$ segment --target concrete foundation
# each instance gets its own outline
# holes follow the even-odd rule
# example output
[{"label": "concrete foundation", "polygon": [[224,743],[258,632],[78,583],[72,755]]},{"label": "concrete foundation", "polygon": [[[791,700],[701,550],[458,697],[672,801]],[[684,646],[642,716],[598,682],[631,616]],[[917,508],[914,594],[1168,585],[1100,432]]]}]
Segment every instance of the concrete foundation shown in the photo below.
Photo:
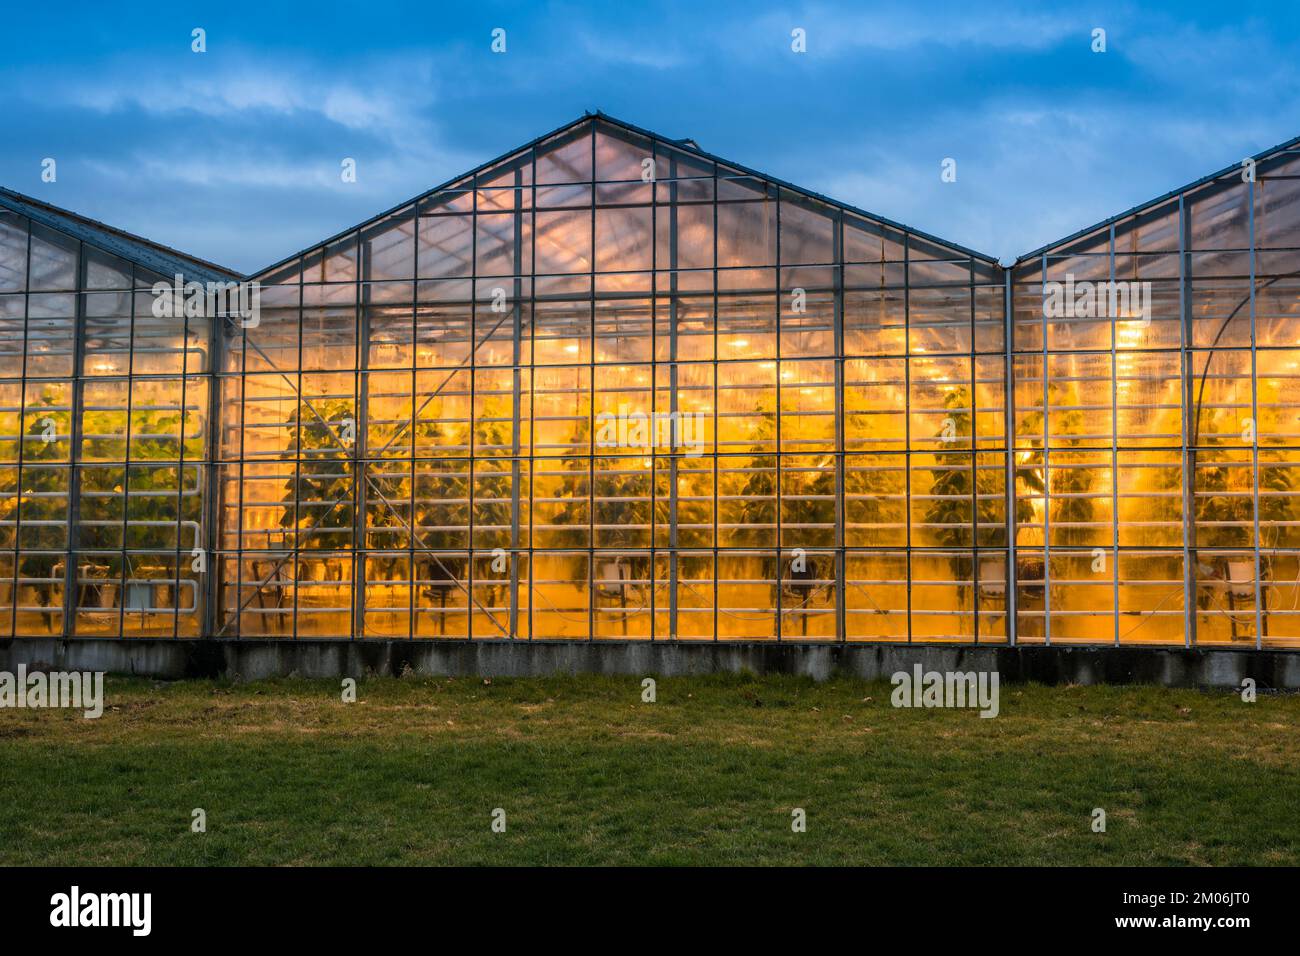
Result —
[{"label": "concrete foundation", "polygon": [[1249,676],[1259,689],[1300,690],[1300,652],[1137,647],[991,646],[726,642],[539,642],[427,640],[126,640],[0,639],[0,670],[13,672],[21,663],[31,670],[100,671],[165,679],[224,678],[243,681],[288,676],[315,678],[416,675],[518,677],[584,673],[673,676],[745,671],[795,674],[822,680],[838,675],[881,680],[920,663],[927,671],[998,671],[1002,681],[1054,684],[1143,683],[1185,687],[1237,688]]}]

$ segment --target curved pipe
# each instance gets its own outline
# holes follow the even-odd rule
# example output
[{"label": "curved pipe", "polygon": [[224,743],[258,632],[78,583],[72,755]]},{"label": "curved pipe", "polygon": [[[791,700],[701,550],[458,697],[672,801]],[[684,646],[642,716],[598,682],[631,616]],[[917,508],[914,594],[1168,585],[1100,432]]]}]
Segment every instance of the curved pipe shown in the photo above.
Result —
[{"label": "curved pipe", "polygon": [[[1196,417],[1189,450],[1193,453],[1198,440],[1204,390],[1208,376],[1209,365],[1212,358],[1212,351],[1217,345],[1228,325],[1251,300],[1253,294],[1248,294],[1228,316],[1224,319],[1209,346],[1205,366],[1200,378],[1196,402]],[[1259,286],[1260,289],[1266,288],[1283,278],[1289,278],[1300,276],[1300,270],[1271,277]],[[1188,347],[1190,351],[1193,347],[1189,341]],[[1257,343],[1253,343],[1253,347],[1257,348]],[[1256,386],[1252,381],[1252,389]]]}]

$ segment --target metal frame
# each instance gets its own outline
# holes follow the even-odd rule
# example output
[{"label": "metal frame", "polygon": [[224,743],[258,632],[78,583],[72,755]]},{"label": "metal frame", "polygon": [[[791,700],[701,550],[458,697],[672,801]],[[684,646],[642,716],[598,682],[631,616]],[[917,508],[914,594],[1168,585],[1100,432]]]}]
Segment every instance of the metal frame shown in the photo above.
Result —
[{"label": "metal frame", "polygon": [[[585,133],[589,127],[645,142],[656,160],[663,150],[671,151],[666,202],[659,191],[662,179],[650,184],[651,277],[669,272],[667,288],[650,287],[647,337],[650,344],[649,368],[652,411],[660,399],[657,375],[654,374],[661,365],[668,365],[670,411],[680,413],[683,384],[678,373],[697,359],[679,354],[679,306],[689,291],[680,287],[678,270],[679,201],[678,157],[688,157],[712,170],[712,358],[705,363],[711,369],[712,414],[720,422],[723,368],[761,359],[734,359],[723,357],[718,319],[724,294],[719,282],[719,212],[726,200],[719,198],[719,186],[728,177],[752,178],[759,183],[757,203],[771,202],[775,233],[772,269],[775,285],[770,334],[774,342],[771,359],[777,369],[772,388],[775,398],[775,447],[771,457],[777,462],[773,475],[774,528],[773,547],[757,548],[723,540],[720,503],[723,473],[719,465],[735,461],[718,446],[712,455],[712,544],[706,548],[683,546],[678,526],[678,457],[675,453],[667,457],[670,501],[667,547],[663,547],[652,528],[658,499],[658,469],[653,464],[646,502],[652,520],[649,544],[644,548],[612,549],[619,553],[631,550],[648,559],[649,636],[652,639],[682,639],[678,587],[684,586],[679,560],[682,556],[708,553],[712,561],[713,641],[723,637],[722,613],[747,612],[751,609],[723,608],[721,597],[724,556],[771,551],[776,560],[771,606],[760,611],[774,622],[774,640],[799,640],[789,622],[808,613],[803,606],[785,607],[783,565],[792,546],[785,541],[786,465],[790,457],[806,453],[782,440],[783,393],[791,387],[806,387],[810,380],[786,384],[784,372],[794,372],[799,361],[829,362],[833,371],[833,450],[831,452],[835,488],[833,546],[807,545],[805,550],[818,555],[830,552],[835,573],[834,608],[827,611],[835,623],[834,638],[841,641],[859,638],[850,634],[853,629],[848,597],[851,556],[878,553],[882,555],[903,553],[906,565],[904,579],[895,583],[905,588],[905,608],[891,608],[891,614],[906,613],[906,642],[920,642],[931,638],[917,634],[916,616],[923,611],[915,587],[961,583],[919,578],[918,563],[928,556],[953,553],[953,549],[928,542],[914,516],[916,475],[925,473],[916,456],[930,453],[923,443],[930,440],[913,434],[913,387],[926,379],[915,379],[918,353],[914,341],[913,274],[915,264],[913,242],[922,241],[946,249],[953,261],[966,262],[971,344],[965,352],[932,353],[966,362],[972,432],[968,458],[972,536],[969,551],[973,628],[968,638],[977,644],[989,638],[981,632],[981,555],[1000,549],[980,545],[980,454],[1004,454],[1006,571],[1005,642],[1012,645],[1022,642],[1019,632],[1017,484],[1018,484],[1014,296],[1020,287],[1014,281],[1016,266],[1006,270],[997,285],[1003,289],[1002,353],[981,352],[977,336],[977,290],[985,285],[972,268],[977,262],[990,263],[988,258],[702,152],[690,144],[667,139],[594,113],[266,270],[265,275],[354,237],[358,274],[350,281],[355,287],[352,347],[355,349],[355,366],[340,371],[354,375],[352,406],[354,408],[356,439],[338,461],[349,469],[347,489],[333,502],[312,502],[327,513],[348,500],[352,505],[350,636],[359,638],[367,633],[368,514],[371,506],[387,507],[401,521],[401,514],[385,494],[369,468],[397,439],[397,435],[376,451],[368,447],[368,406],[370,399],[370,299],[362,299],[363,284],[377,277],[370,275],[371,257],[362,238],[378,224],[409,209],[413,230],[412,277],[407,281],[412,291],[411,401],[414,408],[408,426],[413,444],[420,412],[437,397],[458,372],[469,371],[468,454],[464,460],[467,476],[466,543],[464,580],[449,572],[439,556],[449,549],[430,546],[421,536],[414,515],[416,468],[422,460],[413,447],[410,459],[412,520],[407,528],[409,545],[401,551],[408,556],[407,636],[414,638],[419,632],[417,554],[433,558],[467,597],[464,607],[466,637],[520,639],[521,585],[529,590],[527,638],[548,639],[548,634],[538,635],[538,615],[547,613],[535,600],[539,581],[536,558],[548,554],[582,554],[586,563],[586,640],[618,639],[600,635],[598,623],[603,617],[598,597],[600,558],[612,552],[597,543],[597,458],[611,457],[599,454],[593,443],[586,449],[587,543],[583,548],[537,547],[535,518],[527,521],[528,540],[524,541],[524,468],[529,505],[536,498],[534,463],[552,458],[537,458],[535,449],[522,446],[524,380],[527,378],[530,403],[526,423],[536,442],[536,370],[551,366],[525,353],[523,278],[530,278],[527,306],[530,308],[529,332],[537,328],[538,156],[552,141]],[[479,315],[479,286],[477,242],[483,193],[477,187],[468,219],[471,237],[469,288],[468,354],[457,367],[430,368],[433,373],[448,371],[447,377],[431,393],[423,394],[417,388],[418,374],[423,369],[414,353],[419,341],[420,297],[416,293],[420,281],[420,227],[423,201],[455,186],[479,183],[478,176],[514,160],[514,189],[517,200],[532,199],[526,212],[519,201],[514,204],[513,262],[521,264],[526,223],[531,241],[527,251],[532,271],[509,278],[514,294],[507,314],[482,336]],[[181,350],[185,353],[181,373],[182,421],[177,467],[175,608],[171,609],[173,635],[180,632],[180,590],[184,585],[179,561],[183,558],[184,469],[191,463],[199,466],[204,494],[204,547],[210,574],[204,588],[202,635],[235,636],[242,633],[242,614],[288,562],[293,561],[295,585],[302,581],[303,541],[321,528],[320,524],[304,529],[300,525],[303,502],[297,493],[303,471],[303,449],[294,449],[291,465],[295,539],[266,578],[246,583],[244,577],[247,558],[243,525],[236,529],[234,551],[223,550],[220,523],[228,516],[221,499],[230,489],[227,479],[234,470],[239,496],[235,512],[243,518],[246,469],[258,459],[250,456],[246,420],[240,420],[238,446],[232,459],[222,447],[223,383],[238,375],[239,409],[246,408],[249,351],[259,352],[272,372],[279,370],[246,329],[235,329],[232,344],[240,350],[240,368],[237,371],[225,371],[228,331],[215,322],[211,325],[210,366],[206,372],[193,373],[208,378],[207,450],[201,461],[186,459],[185,393],[190,377],[187,321]],[[904,467],[905,545],[897,546],[863,546],[849,532],[846,496],[846,360],[862,357],[901,362],[904,398],[903,450],[891,452]],[[479,379],[474,369],[485,368],[478,356],[479,347],[494,336],[504,321],[511,320],[511,379],[515,390],[511,420],[509,582],[505,582],[511,596],[504,624],[476,598],[475,562],[482,550],[475,546],[476,453]],[[1193,251],[1188,248],[1191,226],[1184,197],[1216,178],[1212,176],[1080,233],[1019,261],[1035,258],[1042,264],[1042,282],[1047,283],[1049,256],[1076,238],[1104,229],[1108,237],[1109,278],[1117,279],[1116,227],[1127,218],[1177,196],[1184,644],[1196,643],[1196,453],[1199,434],[1192,428],[1193,409],[1200,410],[1201,395],[1192,396],[1192,361],[1195,351],[1190,270]],[[845,211],[887,230],[901,243],[902,261],[897,263],[906,279],[898,289],[902,302],[902,350],[869,355],[849,354],[846,339],[846,302],[850,292],[844,265]],[[833,283],[828,328],[834,345],[831,354],[787,354],[784,351],[783,297],[789,293],[783,266],[785,243],[783,217],[787,191],[794,200],[822,203],[831,222]],[[84,282],[85,254],[79,254],[74,369],[69,384],[73,390],[73,435],[69,460],[68,519],[63,592],[64,634],[72,634],[76,611],[78,541],[80,495],[76,492],[80,476],[81,415],[87,379],[81,366],[85,325]],[[1251,444],[1255,618],[1255,647],[1263,647],[1267,596],[1262,580],[1260,512],[1259,392],[1255,183],[1248,184],[1250,291],[1249,293],[1251,412],[1257,439]],[[1174,551],[1176,549],[1128,548],[1120,545],[1120,454],[1123,438],[1119,433],[1119,341],[1113,318],[1110,324],[1111,639],[1097,643],[1118,643],[1127,635],[1120,632],[1120,558],[1126,551]],[[1043,643],[1052,643],[1053,600],[1052,599],[1051,491],[1054,470],[1049,384],[1052,361],[1046,317],[1042,318],[1043,475],[1046,484],[1043,516]],[[596,135],[589,137],[593,201],[573,208],[588,211],[591,260],[585,275],[589,359],[575,368],[584,369],[593,396],[598,383],[597,343],[603,333],[596,306],[602,299],[597,283],[596,243],[599,241],[595,182],[599,180]],[[977,393],[981,380],[979,358],[1001,355],[1003,374],[1004,436],[1000,447],[982,447],[979,436],[979,408],[986,407]],[[296,367],[279,373],[290,387],[301,429],[308,413],[325,425],[325,434],[333,435],[327,421],[304,395],[303,380],[313,374],[302,333],[305,275],[297,273],[299,327]],[[122,235],[105,235],[101,246],[158,262],[168,251]],[[58,218],[69,214],[33,205],[20,207],[23,215],[50,228],[71,230],[90,228]],[[668,556],[668,633],[657,633],[660,558]],[[670,351],[667,361],[657,361],[661,301],[668,300]],[[309,635],[300,631],[306,611],[300,604],[301,587],[292,588],[291,632],[294,637]],[[669,264],[661,270],[658,230],[664,218],[660,207],[667,206]],[[13,604],[18,605],[19,551],[16,548],[22,525],[20,508],[15,521]],[[220,269],[197,260],[173,259],[177,271],[198,272]],[[127,404],[127,460],[122,465],[129,486],[132,408]],[[589,403],[587,411],[587,433],[591,442],[596,407]],[[17,468],[23,469],[23,435],[18,435]],[[24,357],[20,389],[27,389],[27,354]],[[10,194],[0,195],[0,205],[15,210]],[[963,612],[960,606],[950,613],[959,628]],[[96,236],[76,236],[79,249]],[[477,622],[491,622],[486,633],[476,632]],[[125,599],[118,610],[120,623],[126,618]],[[134,579],[124,563],[121,580]],[[28,261],[31,259],[31,228],[27,233]],[[24,301],[29,303],[32,291],[23,288]],[[11,628],[17,629],[17,610],[12,615]],[[133,366],[127,376],[133,382],[137,373]],[[121,552],[125,558],[129,549],[124,539]],[[526,184],[522,174],[533,171]],[[520,562],[527,557],[526,575]],[[1279,148],[1288,150],[1298,139]],[[124,512],[124,522],[130,521],[129,511]]]}]

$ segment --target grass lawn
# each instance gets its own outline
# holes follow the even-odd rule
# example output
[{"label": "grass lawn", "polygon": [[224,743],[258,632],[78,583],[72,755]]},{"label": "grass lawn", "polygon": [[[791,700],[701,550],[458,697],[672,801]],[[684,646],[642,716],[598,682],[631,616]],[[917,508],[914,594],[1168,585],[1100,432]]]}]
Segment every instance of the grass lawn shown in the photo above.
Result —
[{"label": "grass lawn", "polygon": [[[735,676],[659,680],[657,704],[642,703],[639,679],[584,677],[521,680],[418,678],[361,681],[357,703],[342,703],[339,683],[290,680],[240,685],[108,679],[104,717],[91,721],[72,711],[0,710],[0,864],[1300,864],[1300,696],[1263,696],[1247,705],[1235,694],[1132,687],[1003,686],[1000,717],[980,720],[975,711],[894,709],[888,684]],[[207,833],[191,833],[191,810],[206,811]],[[792,808],[806,810],[807,832],[791,832]],[[1107,812],[1107,833],[1091,832],[1094,807]],[[495,807],[506,810],[506,832],[490,828]]]}]

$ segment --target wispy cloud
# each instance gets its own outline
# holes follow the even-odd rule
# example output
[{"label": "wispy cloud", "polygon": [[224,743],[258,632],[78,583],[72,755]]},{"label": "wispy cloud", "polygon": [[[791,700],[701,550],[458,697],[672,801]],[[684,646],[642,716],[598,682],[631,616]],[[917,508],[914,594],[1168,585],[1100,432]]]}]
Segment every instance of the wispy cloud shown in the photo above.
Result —
[{"label": "wispy cloud", "polygon": [[244,55],[227,58],[216,71],[178,71],[169,63],[158,69],[142,71],[137,64],[111,64],[93,79],[79,78],[41,85],[35,98],[47,105],[64,105],[106,114],[129,112],[158,117],[195,116],[221,120],[233,117],[316,118],[346,129],[398,141],[421,135],[426,112],[435,104],[440,79],[429,57],[386,58],[353,64],[329,64],[303,59]]},{"label": "wispy cloud", "polygon": [[[1294,96],[1300,86],[1297,37],[1290,37],[1281,42],[1269,33],[1263,24],[1252,21],[1212,27],[1165,21],[1157,29],[1119,37],[1112,50],[1153,78],[1163,82],[1184,83],[1194,75],[1198,89],[1224,94],[1250,95],[1258,97]],[[1215,104],[1206,101],[1206,107],[1212,109]]]},{"label": "wispy cloud", "polygon": [[418,191],[478,160],[443,142],[434,115],[438,82],[430,58],[392,58],[346,70],[311,61],[278,59],[273,68],[256,57],[240,56],[207,74],[179,75],[171,69],[139,74],[113,64],[92,82],[80,78],[41,89],[41,101],[45,108],[85,112],[122,120],[141,132],[122,142],[104,143],[103,150],[80,157],[84,168],[116,185],[138,181],[208,189],[273,189],[300,194],[342,188],[341,161],[347,157],[357,162],[357,181],[347,185],[349,192],[391,198],[394,184]]},{"label": "wispy cloud", "polygon": [[341,178],[342,162],[289,161],[282,158],[226,154],[213,158],[195,157],[182,149],[164,153],[136,154],[113,161],[89,160],[85,165],[108,181],[123,183],[143,179],[155,183],[163,182],[201,188],[226,188],[230,187],[306,191],[338,189],[375,191],[376,187],[366,189],[365,183],[390,183],[410,176],[414,164],[401,163],[387,158],[370,163],[361,162],[356,184],[344,183]]},{"label": "wispy cloud", "polygon": [[883,4],[868,10],[847,11],[823,4],[809,4],[788,13],[767,13],[753,19],[751,27],[742,31],[740,44],[755,50],[770,48],[774,39],[786,44],[791,30],[797,27],[806,30],[808,54],[833,57],[872,51],[896,52],[924,48],[983,50],[1044,50],[1075,36],[1085,43],[1089,35],[1087,19],[1076,14],[1048,12],[1032,8],[991,11],[979,5],[945,4],[921,12],[915,2]]},{"label": "wispy cloud", "polygon": [[607,64],[640,67],[655,70],[666,70],[687,65],[689,59],[684,52],[664,47],[656,43],[648,43],[642,38],[628,36],[623,32],[612,29],[607,32],[600,33],[583,29],[576,37],[582,51],[588,59]]}]

